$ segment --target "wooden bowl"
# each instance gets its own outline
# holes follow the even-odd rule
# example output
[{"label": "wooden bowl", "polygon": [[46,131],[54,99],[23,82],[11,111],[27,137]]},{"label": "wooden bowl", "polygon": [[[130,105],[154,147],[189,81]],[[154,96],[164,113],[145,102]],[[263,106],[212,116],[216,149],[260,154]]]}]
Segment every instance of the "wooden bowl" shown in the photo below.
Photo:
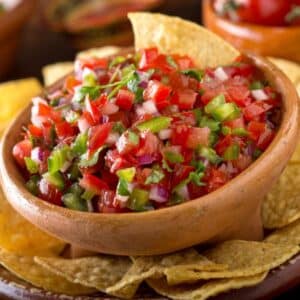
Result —
[{"label": "wooden bowl", "polygon": [[[166,253],[195,245],[201,243],[210,243],[230,239],[241,239],[258,240],[262,238],[261,205],[262,199],[282,172],[294,150],[298,136],[298,98],[294,87],[284,74],[268,61],[262,58],[247,54],[248,59],[264,72],[267,79],[282,95],[283,100],[282,113],[282,120],[276,136],[271,144],[261,157],[239,175],[224,186],[213,192],[200,198],[176,206],[148,212],[116,214],[106,214],[79,212],[50,204],[34,196],[26,189],[22,175],[15,163],[12,154],[12,149],[15,143],[20,140],[20,134],[22,126],[28,124],[30,117],[30,105],[25,109],[13,122],[4,135],[0,153],[0,172],[4,191],[9,201],[15,209],[32,223],[51,234],[81,248],[104,253],[120,255],[150,255]],[[48,89],[52,90],[62,85],[62,79]]]},{"label": "wooden bowl", "polygon": [[295,61],[300,63],[300,26],[281,27],[267,26],[263,26],[242,22],[236,23],[219,16],[214,10],[211,4],[212,1],[208,0],[203,0],[203,21],[206,27],[222,37],[241,51],[249,51],[264,56],[270,56],[279,57]]},{"label": "wooden bowl", "polygon": [[34,8],[36,0],[22,0],[15,8],[0,15],[0,64],[0,78],[4,76],[8,72],[12,66],[16,57],[19,42],[22,30],[26,21],[27,21]]}]

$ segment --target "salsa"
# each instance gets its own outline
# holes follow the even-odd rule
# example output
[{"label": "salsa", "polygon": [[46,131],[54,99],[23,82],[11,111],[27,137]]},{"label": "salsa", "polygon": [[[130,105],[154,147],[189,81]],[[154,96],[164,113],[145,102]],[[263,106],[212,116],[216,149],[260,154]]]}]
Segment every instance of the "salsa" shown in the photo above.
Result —
[{"label": "salsa", "polygon": [[24,130],[21,141],[14,146],[13,155],[23,174],[29,191],[44,200],[54,204],[76,210],[105,213],[118,213],[136,211],[146,211],[170,206],[198,198],[217,189],[246,169],[266,149],[273,139],[280,121],[281,96],[268,83],[257,68],[240,58],[231,65],[203,70],[196,68],[191,58],[185,56],[160,54],[156,48],[148,48],[135,53],[103,59],[89,58],[75,60],[74,74],[66,77],[62,85],[40,97],[34,97],[31,113],[31,122]]},{"label": "salsa", "polygon": [[300,25],[300,0],[228,0],[214,0],[213,3],[215,11],[220,15],[225,17],[235,22],[246,22],[268,26],[279,26]]}]

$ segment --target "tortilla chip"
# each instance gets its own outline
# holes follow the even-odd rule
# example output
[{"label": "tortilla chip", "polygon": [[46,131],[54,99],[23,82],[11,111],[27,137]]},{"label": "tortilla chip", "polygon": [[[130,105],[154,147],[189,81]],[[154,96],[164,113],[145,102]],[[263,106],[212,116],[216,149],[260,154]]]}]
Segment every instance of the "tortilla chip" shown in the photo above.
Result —
[{"label": "tortilla chip", "polygon": [[36,255],[45,256],[55,256],[62,252],[65,246],[65,243],[47,234],[36,227],[26,220],[14,210],[5,198],[1,189],[0,190],[0,247],[15,254],[32,256]]},{"label": "tortilla chip", "polygon": [[213,280],[203,283],[199,283],[191,285],[169,286],[165,279],[151,279],[147,280],[148,285],[154,289],[158,293],[164,296],[168,297],[172,299],[189,300],[197,299],[198,300],[204,300],[216,295],[233,289],[237,289],[250,286],[257,285],[265,279],[267,272],[265,272],[254,276],[250,276],[238,278],[225,279],[217,280]]},{"label": "tortilla chip", "polygon": [[[35,262],[51,272],[65,278],[71,282],[80,284],[89,287],[95,288],[100,291],[108,293],[107,289],[111,286],[115,285],[127,272],[132,264],[129,258],[123,257],[100,255],[102,256],[87,257],[72,259],[35,257]],[[119,297],[126,298],[130,298],[135,294],[136,289],[125,288],[110,294]],[[132,290],[133,294],[131,294]]]},{"label": "tortilla chip", "polygon": [[[289,162],[290,163],[300,163],[300,143],[298,143],[296,147],[295,151],[292,156]],[[300,88],[299,91],[300,93]]]},{"label": "tortilla chip", "polygon": [[42,71],[44,83],[45,86],[49,86],[69,73],[73,71],[73,66],[75,65],[71,62],[59,62],[61,63],[57,63],[45,66],[46,67],[43,67]]},{"label": "tortilla chip", "polygon": [[135,48],[138,49],[153,47],[157,47],[160,52],[167,54],[173,54],[187,55],[193,59],[195,63],[199,68],[214,67],[232,63],[240,54],[237,50],[221,38],[203,27],[194,23],[175,17],[168,16],[160,14],[146,13],[129,13],[128,16],[132,24],[135,38]]},{"label": "tortilla chip", "polygon": [[20,256],[9,252],[2,249],[0,249],[0,264],[2,265],[11,272],[18,277],[36,286],[44,289],[48,291],[70,295],[84,295],[94,293],[96,289],[89,288],[78,284],[72,283],[68,281],[62,277],[49,272],[48,270],[35,263],[33,257],[25,256]]},{"label": "tortilla chip", "polygon": [[35,96],[41,92],[42,88],[40,84],[37,79],[31,78],[27,78],[29,79],[24,79],[15,81],[11,81],[0,84],[0,108],[1,106],[0,115],[0,135],[8,124],[12,118],[16,116],[18,112],[26,106],[30,102],[32,97]]},{"label": "tortilla chip", "polygon": [[300,218],[300,165],[296,164],[289,164],[284,171],[277,182],[272,189],[265,198],[263,202],[262,211],[263,223],[265,228],[280,228],[285,226],[295,221]]},{"label": "tortilla chip", "polygon": [[294,85],[300,84],[300,65],[294,62],[288,60],[277,58],[272,57],[268,57],[268,59],[286,74],[286,75],[291,81]]},{"label": "tortilla chip", "polygon": [[206,270],[215,271],[227,269],[227,265],[216,264],[210,261],[206,258],[193,249],[188,249],[176,253],[164,255],[141,257],[137,257],[133,258],[134,262],[132,266],[120,281],[113,286],[106,290],[111,293],[124,288],[131,285],[138,287],[143,281],[149,278],[159,278],[163,276],[167,271],[172,272],[174,270],[180,272],[184,272],[186,268],[193,268],[197,270]]},{"label": "tortilla chip", "polygon": [[277,230],[268,236],[265,240],[266,242],[275,243],[283,243],[287,244],[300,245],[300,220],[297,221],[281,229]]},{"label": "tortilla chip", "polygon": [[207,250],[204,254],[207,258],[216,263],[228,265],[228,269],[221,271],[201,271],[192,269],[186,269],[185,272],[178,272],[166,273],[168,283],[172,285],[195,282],[200,280],[204,280],[222,278],[231,278],[253,276],[270,270],[278,266],[286,261],[293,256],[299,251],[299,247],[294,245],[289,245],[244,241],[235,240],[233,241],[227,241],[218,245],[211,249]]},{"label": "tortilla chip", "polygon": [[104,46],[106,47],[93,48],[88,50],[82,51],[77,54],[77,58],[82,58],[80,59],[88,58],[92,58],[90,57],[97,58],[102,58],[114,55],[118,53],[121,49],[120,47],[112,46]]}]

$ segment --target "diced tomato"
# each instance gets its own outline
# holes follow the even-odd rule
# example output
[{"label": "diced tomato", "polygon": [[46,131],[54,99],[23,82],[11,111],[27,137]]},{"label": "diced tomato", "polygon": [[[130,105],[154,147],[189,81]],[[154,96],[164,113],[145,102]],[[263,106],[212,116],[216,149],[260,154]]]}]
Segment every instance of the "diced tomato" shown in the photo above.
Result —
[{"label": "diced tomato", "polygon": [[258,117],[273,107],[271,105],[264,101],[259,101],[261,102],[256,101],[247,106],[244,110],[244,115],[246,120],[250,121],[255,120],[257,120]]},{"label": "diced tomato", "polygon": [[151,168],[136,168],[136,172],[135,177],[136,182],[142,185],[144,185],[147,178],[150,174],[151,174],[152,170]]},{"label": "diced tomato", "polygon": [[110,189],[115,189],[117,185],[118,181],[118,179],[117,175],[114,174],[109,171],[110,170],[104,169],[102,167],[101,172],[101,179],[107,183]]},{"label": "diced tomato", "polygon": [[106,155],[105,158],[105,164],[110,170],[110,172],[115,173],[119,170],[125,168],[130,167],[131,165],[125,158],[120,155],[116,149],[114,150],[109,150]]},{"label": "diced tomato", "polygon": [[75,128],[71,126],[68,122],[60,122],[62,123],[58,123],[55,125],[56,133],[59,139],[64,139],[68,137],[71,137],[75,135]]},{"label": "diced tomato", "polygon": [[182,110],[194,109],[193,108],[193,107],[196,101],[197,97],[198,94],[192,90],[188,89],[184,89],[186,90],[177,90],[173,95],[171,99],[171,103],[177,105]]},{"label": "diced tomato", "polygon": [[115,200],[115,192],[110,190],[103,190],[101,194],[97,203],[98,211],[102,213],[120,213],[128,211],[128,209],[120,207],[117,202],[113,200]]},{"label": "diced tomato", "polygon": [[199,128],[193,127],[189,129],[187,138],[185,146],[190,149],[196,149],[201,145],[207,146],[209,143],[209,139],[210,129],[206,127],[202,128]]},{"label": "diced tomato", "polygon": [[141,135],[141,139],[140,143],[139,148],[136,153],[136,156],[142,156],[146,154],[151,156],[154,160],[156,160],[160,158],[160,145],[161,147],[160,141],[156,135],[150,132],[143,132]]},{"label": "diced tomato", "polygon": [[112,129],[113,125],[113,123],[106,123],[104,124],[98,125],[90,128],[89,133],[89,141],[88,143],[89,155],[91,155],[100,148],[100,147],[104,145],[107,138]]},{"label": "diced tomato", "polygon": [[228,102],[229,101],[234,102],[238,105],[243,107],[249,104],[250,104],[251,100],[250,96],[249,98],[250,92],[247,86],[241,85],[232,85],[227,87],[227,93],[226,93]]},{"label": "diced tomato", "polygon": [[205,180],[206,180],[207,184],[206,186],[207,192],[211,192],[217,189],[225,184],[229,179],[226,173],[225,173],[221,170],[213,167],[208,170]]},{"label": "diced tomato", "polygon": [[172,187],[174,187],[176,186],[189,176],[190,172],[194,171],[194,167],[193,167],[189,165],[176,164],[174,170],[174,171],[172,174]]},{"label": "diced tomato", "polygon": [[139,62],[139,68],[143,70],[151,68],[153,68],[153,65],[158,56],[158,52],[157,48],[149,48],[147,49],[143,49],[141,53],[141,58]]},{"label": "diced tomato", "polygon": [[227,148],[229,146],[233,143],[233,139],[232,139],[231,135],[226,135],[226,136],[220,139],[215,146],[215,151],[216,149],[217,154],[222,155],[223,155],[223,154]]},{"label": "diced tomato", "polygon": [[241,62],[240,62],[234,66],[227,66],[223,67],[224,71],[231,77],[240,76],[244,78],[246,77],[246,78],[251,76],[255,73],[254,72],[255,69],[253,65]]},{"label": "diced tomato", "polygon": [[85,100],[85,106],[86,110],[90,115],[92,117],[93,121],[94,124],[99,123],[101,115],[101,113],[99,109],[96,104],[98,103],[96,102],[91,101],[88,97]]},{"label": "diced tomato", "polygon": [[73,94],[74,92],[74,88],[80,84],[82,83],[78,80],[72,75],[69,76],[65,79],[64,88],[66,90],[70,93]]},{"label": "diced tomato", "polygon": [[91,127],[96,125],[97,124],[94,120],[91,114],[87,111],[83,111],[81,116],[80,117],[78,121],[78,127],[81,133],[85,132]]},{"label": "diced tomato", "polygon": [[155,103],[157,108],[160,110],[168,106],[170,104],[169,103],[168,99],[170,95],[172,90],[170,86],[165,85],[158,81],[154,80],[150,80],[147,87],[144,91],[143,95],[145,100],[153,100]]},{"label": "diced tomato", "polygon": [[187,56],[173,55],[173,58],[178,66],[180,70],[184,70],[189,69],[194,67],[194,63],[191,58]]},{"label": "diced tomato", "polygon": [[228,121],[224,122],[224,125],[230,127],[231,129],[238,128],[245,128],[245,122],[243,116],[242,116],[239,118],[235,119],[231,121]]},{"label": "diced tomato", "polygon": [[185,145],[188,137],[189,131],[189,127],[186,125],[181,124],[174,126],[174,127],[172,131],[171,139],[171,143],[174,145]]},{"label": "diced tomato", "polygon": [[135,96],[135,94],[130,91],[122,89],[120,89],[116,97],[116,104],[122,109],[126,110],[130,110],[132,107],[134,102]]},{"label": "diced tomato", "polygon": [[108,60],[105,58],[93,58],[92,57],[88,58],[80,59],[80,63],[81,69],[87,68],[92,69],[101,68],[106,69],[108,66]]},{"label": "diced tomato", "polygon": [[247,168],[252,162],[252,157],[249,155],[245,155],[240,153],[238,159],[232,161],[234,167],[236,168],[241,172]]},{"label": "diced tomato", "polygon": [[35,137],[42,137],[43,135],[43,130],[40,128],[32,124],[30,124],[29,126],[28,124],[28,129],[31,135]]},{"label": "diced tomato", "polygon": [[62,192],[58,190],[55,186],[51,185],[47,180],[43,179],[41,179],[41,181],[39,183],[39,197],[48,202],[59,206],[62,206],[62,196],[63,196]]},{"label": "diced tomato", "polygon": [[199,186],[195,184],[192,182],[191,181],[188,185],[188,187],[189,195],[191,199],[195,199],[204,195],[205,195],[206,191],[206,187],[204,186]]},{"label": "diced tomato", "polygon": [[[131,135],[131,133],[127,131],[125,131],[120,137],[116,144],[117,150],[119,154],[124,155],[134,151],[135,150],[139,147],[139,138],[137,135],[137,140],[134,140],[130,139]],[[134,135],[136,135],[135,132]]]},{"label": "diced tomato", "polygon": [[82,188],[88,191],[90,191],[96,195],[100,196],[102,191],[105,190],[109,190],[109,187],[106,182],[95,176],[91,174],[85,173],[82,179],[80,179],[79,184]]},{"label": "diced tomato", "polygon": [[248,129],[250,138],[255,141],[257,146],[262,150],[265,150],[270,143],[274,137],[275,133],[272,129],[268,128],[266,124],[262,122],[259,122],[253,121],[248,124]]},{"label": "diced tomato", "polygon": [[123,111],[118,111],[117,113],[107,116],[104,117],[108,120],[107,121],[103,121],[104,123],[109,122],[121,122],[125,128],[128,128],[130,125],[129,114]]},{"label": "diced tomato", "polygon": [[19,165],[20,166],[24,168],[25,166],[25,157],[29,157],[31,156],[32,144],[30,140],[24,140],[20,142],[19,142],[13,147],[13,151],[12,152],[14,157]]}]

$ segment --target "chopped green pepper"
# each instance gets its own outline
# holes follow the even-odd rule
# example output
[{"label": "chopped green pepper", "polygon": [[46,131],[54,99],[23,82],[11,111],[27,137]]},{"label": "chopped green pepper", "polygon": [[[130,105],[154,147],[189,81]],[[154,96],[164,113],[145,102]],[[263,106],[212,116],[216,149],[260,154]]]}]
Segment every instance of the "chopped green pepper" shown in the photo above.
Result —
[{"label": "chopped green pepper", "polygon": [[146,185],[149,184],[159,183],[165,176],[163,172],[160,170],[154,170],[156,169],[152,170],[151,174],[147,177],[145,183]]},{"label": "chopped green pepper", "polygon": [[225,104],[225,96],[222,94],[219,95],[215,97],[206,105],[204,109],[207,114],[211,114],[212,112],[223,104]]},{"label": "chopped green pepper", "polygon": [[217,155],[216,151],[212,148],[204,146],[201,146],[199,150],[199,155],[205,158],[210,162],[213,164],[217,164],[221,162],[222,160],[222,158],[218,155]]},{"label": "chopped green pepper", "polygon": [[145,190],[137,188],[134,188],[130,196],[128,205],[130,209],[134,210],[135,211],[141,211],[145,210],[145,205],[146,207],[149,201],[149,192]]},{"label": "chopped green pepper", "polygon": [[58,172],[52,173],[48,172],[44,174],[43,173],[43,178],[50,184],[56,187],[57,189],[62,190],[64,189],[65,184],[63,176],[60,172]]},{"label": "chopped green pepper", "polygon": [[172,151],[165,151],[164,154],[167,160],[171,163],[182,163],[184,160],[183,156],[179,153]]},{"label": "chopped green pepper", "polygon": [[65,145],[62,145],[64,146],[54,149],[48,159],[48,169],[49,173],[54,173],[58,171],[63,167],[65,163],[71,159],[71,151],[69,146]]},{"label": "chopped green pepper", "polygon": [[215,120],[220,121],[224,121],[231,120],[238,117],[240,115],[240,111],[238,107],[237,107],[235,103],[225,103],[220,105],[211,111],[211,115],[213,116]]},{"label": "chopped green pepper", "polygon": [[39,166],[37,162],[33,160],[29,157],[25,157],[24,160],[25,160],[25,164],[27,169],[30,174],[34,174],[38,173],[39,169]]},{"label": "chopped green pepper", "polygon": [[173,118],[162,116],[158,116],[160,117],[155,117],[149,120],[143,122],[137,125],[137,128],[142,131],[146,131],[148,130],[154,133],[158,133],[160,131],[169,127],[171,123],[172,119]]},{"label": "chopped green pepper", "polygon": [[232,130],[232,134],[234,135],[243,137],[248,135],[249,134],[247,130],[245,128],[239,127],[241,128],[235,128]]},{"label": "chopped green pepper", "polygon": [[225,151],[223,155],[224,160],[228,161],[235,160],[239,157],[240,149],[238,144],[235,144],[228,146]]},{"label": "chopped green pepper", "polygon": [[136,173],[136,168],[134,167],[130,167],[132,168],[128,168],[122,169],[117,171],[117,174],[119,178],[128,182],[132,182],[134,178]]},{"label": "chopped green pepper", "polygon": [[87,202],[82,199],[79,195],[71,193],[66,193],[68,194],[63,195],[62,200],[64,204],[66,207],[74,210],[83,211],[88,211],[87,204]]}]

